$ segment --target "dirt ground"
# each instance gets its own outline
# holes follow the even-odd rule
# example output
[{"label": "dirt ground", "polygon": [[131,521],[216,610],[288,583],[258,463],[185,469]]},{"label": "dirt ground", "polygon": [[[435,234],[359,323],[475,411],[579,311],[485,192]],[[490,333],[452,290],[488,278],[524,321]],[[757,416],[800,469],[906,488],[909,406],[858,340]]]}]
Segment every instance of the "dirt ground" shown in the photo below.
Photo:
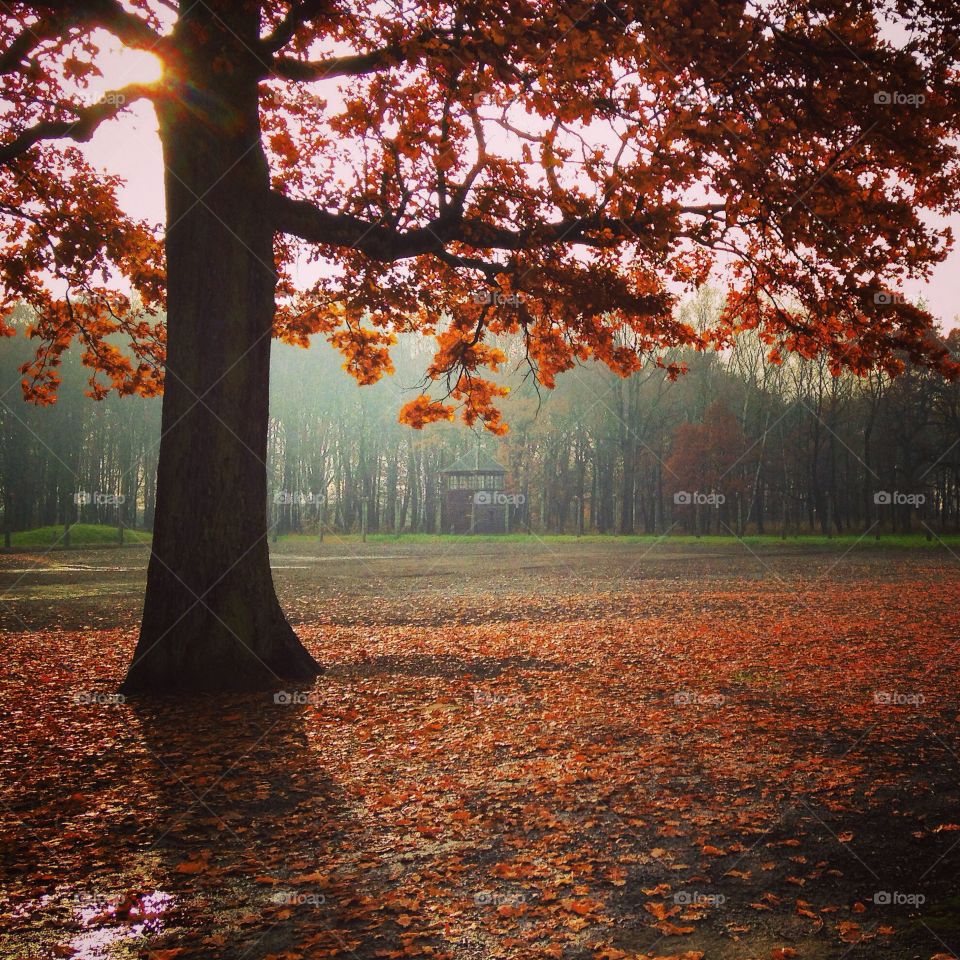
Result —
[{"label": "dirt ground", "polygon": [[311,690],[193,702],[121,702],[114,694],[134,642],[148,553],[136,547],[0,556],[0,617],[5,653],[0,689],[1,957],[170,958],[428,957],[687,958],[923,958],[960,956],[960,782],[957,753],[960,561],[947,550],[840,549],[540,541],[359,544],[332,539],[279,544],[273,560],[281,599],[305,642],[328,669]]}]

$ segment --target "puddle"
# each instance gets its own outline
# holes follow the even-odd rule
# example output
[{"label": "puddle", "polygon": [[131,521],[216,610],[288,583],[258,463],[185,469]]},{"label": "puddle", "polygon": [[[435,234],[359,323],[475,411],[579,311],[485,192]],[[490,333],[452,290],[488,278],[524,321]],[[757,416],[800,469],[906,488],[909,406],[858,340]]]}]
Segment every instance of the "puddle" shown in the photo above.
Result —
[{"label": "puddle", "polygon": [[[31,933],[24,930],[13,936],[14,953],[8,953],[6,939],[0,939],[0,956],[8,957],[35,956],[52,956],[67,957],[73,960],[115,960],[138,957],[155,937],[164,931],[168,914],[177,901],[173,894],[160,890],[147,893],[131,893],[100,896],[90,893],[65,896],[59,894],[47,895],[17,905],[11,912],[11,916],[22,921],[47,917],[38,926],[34,924]],[[19,952],[26,947],[30,952]]]},{"label": "puddle", "polygon": [[161,890],[146,894],[131,895],[115,900],[94,899],[78,905],[74,911],[74,918],[86,929],[71,940],[67,947],[70,956],[77,960],[101,960],[116,955],[115,951],[118,946],[156,936],[164,929],[164,916],[174,904],[174,896]]}]

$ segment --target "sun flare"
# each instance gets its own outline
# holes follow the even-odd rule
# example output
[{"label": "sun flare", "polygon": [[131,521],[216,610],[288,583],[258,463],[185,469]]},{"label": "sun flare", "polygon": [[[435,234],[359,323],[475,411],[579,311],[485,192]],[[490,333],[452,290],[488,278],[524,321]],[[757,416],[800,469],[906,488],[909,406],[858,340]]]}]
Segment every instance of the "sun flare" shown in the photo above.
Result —
[{"label": "sun flare", "polygon": [[164,67],[162,60],[156,55],[147,51],[133,50],[125,52],[125,71],[128,75],[131,82],[150,84],[158,82],[162,79]]}]

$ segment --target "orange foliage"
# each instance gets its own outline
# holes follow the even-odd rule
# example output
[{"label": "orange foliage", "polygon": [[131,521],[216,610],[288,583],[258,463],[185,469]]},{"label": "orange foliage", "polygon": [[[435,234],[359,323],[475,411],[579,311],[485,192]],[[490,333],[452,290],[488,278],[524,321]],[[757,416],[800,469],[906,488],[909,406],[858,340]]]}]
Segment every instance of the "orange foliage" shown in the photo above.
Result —
[{"label": "orange foliage", "polygon": [[[959,198],[957,80],[951,52],[960,14],[936,0],[910,3],[910,44],[898,46],[881,29],[887,5],[826,0],[812,16],[791,5],[661,2],[628,6],[622,15],[586,0],[471,7],[429,0],[403,19],[377,3],[361,2],[346,9],[263,0],[260,45],[262,142],[270,165],[278,284],[276,334],[301,345],[319,332],[345,353],[346,368],[363,384],[389,373],[392,334],[414,330],[438,336],[430,377],[445,384],[466,421],[504,431],[496,404],[503,391],[479,374],[505,362],[490,338],[519,335],[525,361],[548,387],[563,370],[592,358],[627,376],[648,359],[681,373],[662,353],[673,347],[721,348],[745,330],[758,330],[776,363],[786,351],[828,355],[833,371],[902,370],[904,357],[958,375],[928,313],[898,295],[904,281],[924,278],[945,255],[952,237],[928,213],[950,214]],[[169,4],[139,0],[104,17],[82,4],[68,22],[43,5],[16,4],[0,15],[0,46],[9,108],[0,119],[0,285],[0,318],[19,300],[34,308],[39,354],[25,369],[27,395],[43,403],[54,397],[58,359],[73,340],[81,341],[93,391],[155,392],[162,386],[164,270],[159,228],[130,219],[119,206],[116,178],[94,171],[69,140],[85,140],[137,98],[161,105],[184,89],[215,98],[210,84],[248,68],[251,45],[224,40],[209,64],[208,31],[195,22],[172,37]],[[91,104],[84,94],[99,71],[96,29],[105,25],[116,41],[156,53],[166,62],[167,78],[153,85],[131,85],[119,99]],[[710,329],[694,330],[676,319],[679,293],[723,274],[733,289],[722,317]],[[290,265],[303,254],[328,264],[311,290],[296,291]],[[401,416],[416,427],[438,417],[418,399]],[[114,292],[122,278],[136,292],[136,301]],[[116,334],[131,344],[126,354],[106,342]]]}]

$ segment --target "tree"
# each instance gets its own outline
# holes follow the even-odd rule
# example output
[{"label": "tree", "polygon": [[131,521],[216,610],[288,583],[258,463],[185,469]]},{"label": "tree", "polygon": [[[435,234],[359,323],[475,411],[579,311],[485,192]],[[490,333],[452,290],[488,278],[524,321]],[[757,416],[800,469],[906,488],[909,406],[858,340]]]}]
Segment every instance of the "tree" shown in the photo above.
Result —
[{"label": "tree", "polygon": [[[403,408],[402,419],[416,427],[455,415],[502,433],[497,401],[504,390],[483,373],[505,360],[488,335],[522,333],[528,362],[543,385],[590,355],[626,376],[658,348],[721,346],[743,329],[756,329],[771,349],[825,354],[834,370],[900,369],[903,353],[953,376],[956,369],[932,334],[930,315],[896,297],[897,284],[943,258],[947,240],[922,214],[952,209],[958,195],[953,47],[958,11],[933,0],[751,4],[729,0],[595,3],[590,0],[345,5],[263,0],[90,0],[70,4],[12,3],[0,14],[5,99],[0,142],[4,216],[0,258],[6,312],[19,300],[34,308],[40,349],[24,370],[28,397],[51,401],[61,352],[77,339],[93,372],[90,392],[164,393],[154,538],[140,639],[125,685],[127,692],[259,688],[313,677],[319,668],[289,628],[275,595],[268,563],[265,499],[270,337],[303,343],[319,332],[340,348],[361,384],[389,370],[394,331],[435,332],[439,346],[428,375],[448,387],[439,400],[425,392]],[[120,209],[117,179],[93,169],[76,146],[141,99],[155,107],[165,167],[166,226],[162,236]],[[86,94],[107,38],[162,59],[162,81],[130,84],[92,102]],[[678,286],[704,280],[714,268],[733,272],[737,287],[712,330],[695,330],[673,314]],[[303,245],[328,265],[311,289],[295,292],[287,267]],[[880,33],[888,17],[910,24],[898,45]],[[130,341],[126,353],[107,341],[120,332]]]},{"label": "tree", "polygon": [[748,453],[746,441],[741,428],[735,417],[721,400],[706,409],[702,423],[681,423],[674,436],[673,451],[666,465],[670,492],[681,496],[675,503],[692,508],[693,527],[699,536],[703,513],[700,509],[700,500],[718,506],[740,500],[744,492],[742,473],[744,461]]}]

